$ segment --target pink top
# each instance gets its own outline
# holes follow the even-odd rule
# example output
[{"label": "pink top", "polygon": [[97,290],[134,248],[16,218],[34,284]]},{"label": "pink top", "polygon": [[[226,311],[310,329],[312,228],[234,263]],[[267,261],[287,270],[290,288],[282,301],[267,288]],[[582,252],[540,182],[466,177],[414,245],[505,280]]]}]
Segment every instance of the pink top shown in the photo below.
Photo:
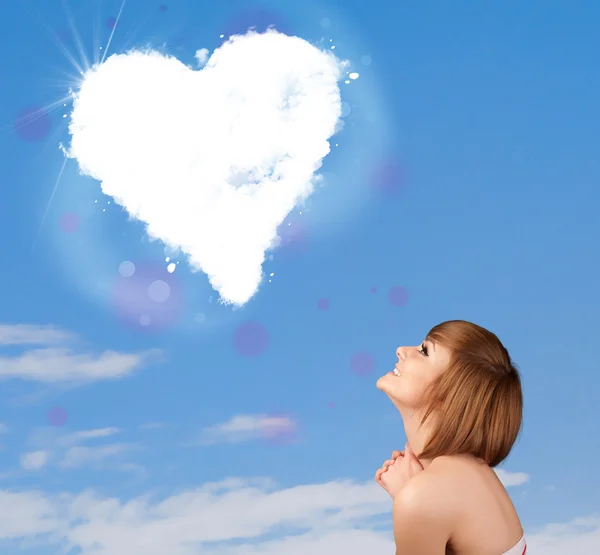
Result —
[{"label": "pink top", "polygon": [[503,554],[501,555],[526,555],[527,549],[525,537],[523,536],[515,546],[514,546]]}]

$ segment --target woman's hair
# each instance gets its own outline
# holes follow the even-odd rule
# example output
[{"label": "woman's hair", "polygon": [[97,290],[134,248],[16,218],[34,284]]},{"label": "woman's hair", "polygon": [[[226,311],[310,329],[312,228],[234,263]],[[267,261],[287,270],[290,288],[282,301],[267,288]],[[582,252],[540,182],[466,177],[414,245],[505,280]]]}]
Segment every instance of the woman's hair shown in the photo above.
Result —
[{"label": "woman's hair", "polygon": [[481,458],[491,467],[495,467],[508,456],[521,430],[523,406],[523,397],[519,374],[506,349],[495,335],[482,327],[462,320],[443,322],[431,329],[427,338],[448,348],[451,353],[448,367],[429,387],[423,400],[424,415],[421,421],[422,426],[431,415],[433,419],[429,440],[418,457],[431,459],[438,456],[462,454],[469,454]]}]

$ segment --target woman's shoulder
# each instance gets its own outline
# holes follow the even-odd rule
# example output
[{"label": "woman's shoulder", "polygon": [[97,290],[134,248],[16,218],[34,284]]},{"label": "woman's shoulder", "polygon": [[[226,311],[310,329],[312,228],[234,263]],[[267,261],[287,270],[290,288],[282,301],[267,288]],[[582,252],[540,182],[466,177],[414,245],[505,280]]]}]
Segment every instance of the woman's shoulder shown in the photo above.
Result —
[{"label": "woman's shoulder", "polygon": [[470,474],[476,473],[475,466],[471,466],[463,457],[445,456],[436,458],[421,472],[412,477],[400,491],[394,499],[394,522],[409,522],[413,528],[420,526],[427,528],[429,534],[436,534],[441,541],[449,541],[464,518],[462,506],[465,493],[473,489]]},{"label": "woman's shoulder", "polygon": [[431,505],[430,509],[438,512],[445,512],[453,515],[461,502],[461,496],[468,488],[468,484],[482,471],[490,470],[487,466],[460,456],[443,456],[435,458],[426,469],[412,478],[401,491],[404,504],[417,503],[427,506]]},{"label": "woman's shoulder", "polygon": [[460,467],[452,461],[440,461],[436,458],[426,469],[416,475],[400,490],[402,505],[409,506],[436,513],[436,517],[443,517],[445,513],[451,514],[457,501],[456,496],[460,489],[456,483],[459,477]]},{"label": "woman's shoulder", "polygon": [[490,548],[498,547],[497,552],[506,551],[507,538],[519,538],[522,534],[522,528],[518,516],[506,491],[495,474],[494,469],[472,457],[460,456],[446,456],[437,458],[422,471],[409,480],[399,493],[394,501],[394,507],[399,520],[403,513],[413,515],[413,521],[427,524],[427,529],[443,537],[454,546],[469,552],[480,552],[483,546]]},{"label": "woman's shoulder", "polygon": [[412,529],[427,529],[429,535],[436,537],[445,544],[451,536],[456,526],[457,500],[447,475],[430,466],[412,477],[398,493],[394,499],[393,517],[396,530],[401,524],[405,526],[409,524]]}]

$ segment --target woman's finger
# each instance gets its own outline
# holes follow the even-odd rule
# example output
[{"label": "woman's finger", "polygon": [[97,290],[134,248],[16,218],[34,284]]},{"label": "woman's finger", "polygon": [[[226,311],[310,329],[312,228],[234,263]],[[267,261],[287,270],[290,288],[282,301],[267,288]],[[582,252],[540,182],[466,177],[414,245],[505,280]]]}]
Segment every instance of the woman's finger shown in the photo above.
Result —
[{"label": "woman's finger", "polygon": [[380,468],[376,471],[375,476],[376,481],[380,481],[382,476],[394,462],[389,460],[385,461],[381,468]]},{"label": "woman's finger", "polygon": [[380,486],[384,487],[383,483],[384,471],[383,472],[380,468],[376,473],[375,476],[375,480]]},{"label": "woman's finger", "polygon": [[394,460],[401,456],[403,456],[403,452],[402,452],[395,450],[394,450],[392,454],[392,459]]},{"label": "woman's finger", "polygon": [[389,460],[384,461],[384,462],[380,468],[382,471],[386,471],[394,462],[395,461]]}]

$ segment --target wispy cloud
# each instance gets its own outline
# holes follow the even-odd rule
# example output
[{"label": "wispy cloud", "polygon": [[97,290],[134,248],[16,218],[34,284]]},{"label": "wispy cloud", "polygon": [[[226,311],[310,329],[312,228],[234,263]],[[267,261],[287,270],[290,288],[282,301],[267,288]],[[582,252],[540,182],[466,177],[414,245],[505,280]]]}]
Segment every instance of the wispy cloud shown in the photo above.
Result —
[{"label": "wispy cloud", "polygon": [[47,463],[49,459],[50,455],[47,451],[39,450],[22,454],[20,458],[21,467],[26,470],[32,470],[30,471],[38,470],[42,469]]},{"label": "wispy cloud", "polygon": [[121,454],[128,450],[131,450],[133,446],[128,444],[112,444],[101,446],[77,446],[67,449],[58,464],[61,468],[70,469],[85,467],[101,467],[103,462],[107,459],[112,458]]},{"label": "wispy cloud", "polygon": [[136,467],[139,471],[139,467],[128,462],[123,462],[120,456],[127,452],[139,449],[138,445],[131,443],[113,443],[97,445],[84,445],[87,442],[106,439],[120,432],[120,428],[110,427],[86,430],[65,434],[52,429],[37,430],[29,440],[29,444],[36,447],[35,451],[29,451],[21,456],[21,466],[27,470],[39,470],[51,462],[62,469],[74,469],[83,468],[98,469],[107,467],[107,463],[111,463],[110,467],[120,468],[124,470]]},{"label": "wispy cloud", "polygon": [[74,443],[87,440],[99,438],[103,438],[111,436],[120,432],[120,428],[110,427],[105,428],[80,431],[66,435],[61,439],[65,443]]},{"label": "wispy cloud", "polygon": [[[329,555],[334,552],[349,555],[387,555],[395,550],[391,530],[391,503],[388,496],[374,482],[338,481],[280,489],[269,479],[247,480],[232,478],[216,483],[210,483],[160,499],[147,495],[125,500],[105,497],[90,491],[74,495],[51,496],[28,492],[17,493],[0,490],[0,539],[29,540],[36,537],[55,547],[64,547],[85,555],[206,555]],[[567,553],[594,555],[600,552],[600,517],[594,515],[562,524],[549,525],[537,532],[526,532],[531,551],[547,555],[563,555]]]},{"label": "wispy cloud", "polygon": [[239,443],[259,439],[276,439],[281,436],[294,436],[298,427],[295,420],[289,416],[284,415],[252,414],[245,415],[237,415],[225,422],[205,428],[200,435],[199,444],[206,445],[221,443]]},{"label": "wispy cloud", "polygon": [[78,350],[71,343],[76,338],[71,334],[48,326],[16,325],[0,325],[0,345],[9,346],[19,346],[25,348],[21,353],[0,355],[0,379],[17,379],[47,383],[63,382],[70,383],[85,383],[94,381],[116,379],[127,376],[142,368],[145,364],[157,360],[160,353],[157,349],[135,353],[124,353],[108,350],[100,353]]},{"label": "wispy cloud", "polygon": [[[209,483],[199,488],[158,500],[144,496],[123,502],[86,492],[76,496],[40,497],[26,493],[20,499],[10,498],[29,518],[30,533],[22,523],[18,534],[11,530],[13,537],[28,537],[34,533],[53,532],[74,550],[101,555],[170,555],[272,553],[285,554],[345,552],[349,555],[389,553],[393,547],[390,534],[369,529],[359,530],[353,527],[372,517],[383,516],[390,511],[390,502],[386,494],[374,483],[363,484],[347,481],[302,486],[277,490],[269,480],[230,479],[219,483]],[[265,540],[262,536],[282,529],[294,531],[298,536],[283,537],[279,540]],[[8,535],[7,524],[0,517],[0,537]],[[9,500],[0,495],[0,505]],[[236,540],[237,546],[227,545]]]},{"label": "wispy cloud", "polygon": [[600,514],[596,514],[585,517],[576,518],[566,523],[556,523],[547,525],[537,532],[528,536],[528,543],[531,548],[531,552],[546,555],[562,555],[566,554],[589,555],[600,553]]},{"label": "wispy cloud", "polygon": [[75,339],[70,333],[58,329],[52,326],[48,326],[21,324],[0,324],[0,345],[54,345],[71,341]]},{"label": "wispy cloud", "polygon": [[521,485],[525,483],[529,480],[529,475],[525,473],[521,472],[509,472],[503,469],[495,469],[496,474],[502,483],[505,487],[513,487]]}]

